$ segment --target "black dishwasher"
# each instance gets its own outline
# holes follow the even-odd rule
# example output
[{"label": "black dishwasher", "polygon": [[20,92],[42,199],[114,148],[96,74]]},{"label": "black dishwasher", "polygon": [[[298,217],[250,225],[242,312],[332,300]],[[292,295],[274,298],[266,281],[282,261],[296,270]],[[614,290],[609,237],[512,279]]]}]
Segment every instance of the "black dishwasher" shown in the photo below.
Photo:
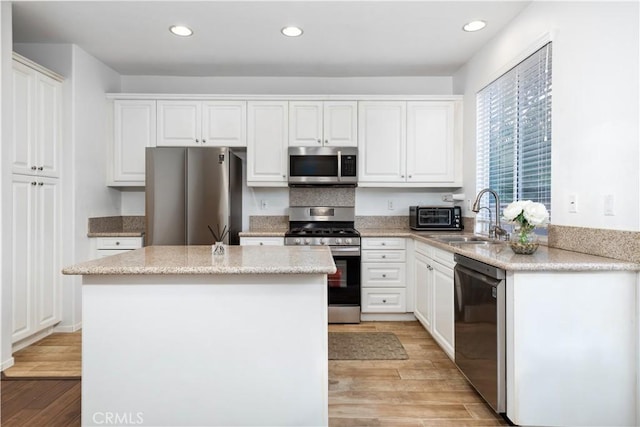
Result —
[{"label": "black dishwasher", "polygon": [[491,407],[498,413],[506,413],[506,329],[505,271],[470,258],[455,254],[456,265],[454,269],[455,341],[455,362],[459,369]]}]

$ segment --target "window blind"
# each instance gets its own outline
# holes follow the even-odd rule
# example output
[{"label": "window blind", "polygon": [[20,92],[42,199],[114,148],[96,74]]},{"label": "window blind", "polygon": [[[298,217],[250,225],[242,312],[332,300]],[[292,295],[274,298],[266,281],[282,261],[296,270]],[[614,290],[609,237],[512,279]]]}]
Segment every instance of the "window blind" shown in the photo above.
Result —
[{"label": "window blind", "polygon": [[[501,210],[514,200],[530,200],[543,203],[550,212],[551,196],[551,121],[552,67],[551,55],[552,45],[550,42],[477,93],[477,144],[476,187],[478,192],[484,188],[493,188],[500,196]],[[481,206],[490,208],[495,213],[495,202],[491,196],[483,196]],[[489,223],[489,213],[485,208],[478,213],[477,223]]]}]

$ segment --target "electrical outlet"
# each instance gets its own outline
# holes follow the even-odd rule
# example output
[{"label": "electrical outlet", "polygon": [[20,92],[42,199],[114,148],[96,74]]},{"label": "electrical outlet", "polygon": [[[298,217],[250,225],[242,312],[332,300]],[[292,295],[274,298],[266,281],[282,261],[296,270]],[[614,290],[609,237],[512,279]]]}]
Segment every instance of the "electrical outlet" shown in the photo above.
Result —
[{"label": "electrical outlet", "polygon": [[261,210],[264,210],[268,209],[268,201],[266,200],[261,200]]},{"label": "electrical outlet", "polygon": [[604,215],[607,216],[613,216],[615,215],[614,206],[614,202],[615,202],[613,194],[608,194],[604,196]]},{"label": "electrical outlet", "polygon": [[394,204],[393,200],[388,200],[388,210],[394,210]]},{"label": "electrical outlet", "polygon": [[577,213],[578,211],[578,204],[577,195],[575,194],[570,194],[568,197],[569,201],[568,210],[569,213]]}]

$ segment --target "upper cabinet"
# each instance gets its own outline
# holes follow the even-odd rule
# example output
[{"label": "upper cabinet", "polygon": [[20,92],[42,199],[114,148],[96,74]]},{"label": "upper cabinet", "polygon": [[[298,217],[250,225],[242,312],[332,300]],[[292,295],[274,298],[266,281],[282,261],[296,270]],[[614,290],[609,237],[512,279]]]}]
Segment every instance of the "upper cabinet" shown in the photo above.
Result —
[{"label": "upper cabinet", "polygon": [[248,186],[287,186],[288,167],[287,162],[288,136],[288,101],[248,101],[247,179]]},{"label": "upper cabinet", "polygon": [[357,146],[357,101],[289,101],[289,146],[322,146],[353,147]]},{"label": "upper cabinet", "polygon": [[243,147],[247,145],[246,132],[246,101],[208,101],[186,100],[182,101],[164,100],[157,103],[158,112],[157,129],[157,146],[216,146]]},{"label": "upper cabinet", "polygon": [[418,101],[414,102],[392,101],[368,101],[359,103],[359,141],[360,167],[359,186],[455,187],[462,185],[461,154],[461,101]]},{"label": "upper cabinet", "polygon": [[111,152],[112,159],[109,169],[108,185],[117,186],[145,186],[145,148],[156,146],[156,100],[114,100],[114,127],[113,146]]},{"label": "upper cabinet", "polygon": [[61,92],[62,86],[60,80],[37,70],[21,62],[13,60],[13,128],[12,153],[13,151],[12,168],[12,173],[54,177],[59,177],[60,173],[59,156],[62,135],[61,128]]}]

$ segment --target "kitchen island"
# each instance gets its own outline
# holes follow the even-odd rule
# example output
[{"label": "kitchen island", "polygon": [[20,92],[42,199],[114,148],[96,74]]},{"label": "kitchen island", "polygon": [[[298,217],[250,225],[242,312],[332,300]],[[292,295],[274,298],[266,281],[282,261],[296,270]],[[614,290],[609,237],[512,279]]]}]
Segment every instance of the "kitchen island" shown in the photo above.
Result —
[{"label": "kitchen island", "polygon": [[83,276],[82,425],[126,424],[165,426],[205,425],[210,426],[233,425],[326,426],[328,422],[327,291],[326,275],[336,272],[328,247],[252,247],[228,246],[225,256],[212,256],[210,246],[152,246],[126,253],[65,268],[62,273]]}]

